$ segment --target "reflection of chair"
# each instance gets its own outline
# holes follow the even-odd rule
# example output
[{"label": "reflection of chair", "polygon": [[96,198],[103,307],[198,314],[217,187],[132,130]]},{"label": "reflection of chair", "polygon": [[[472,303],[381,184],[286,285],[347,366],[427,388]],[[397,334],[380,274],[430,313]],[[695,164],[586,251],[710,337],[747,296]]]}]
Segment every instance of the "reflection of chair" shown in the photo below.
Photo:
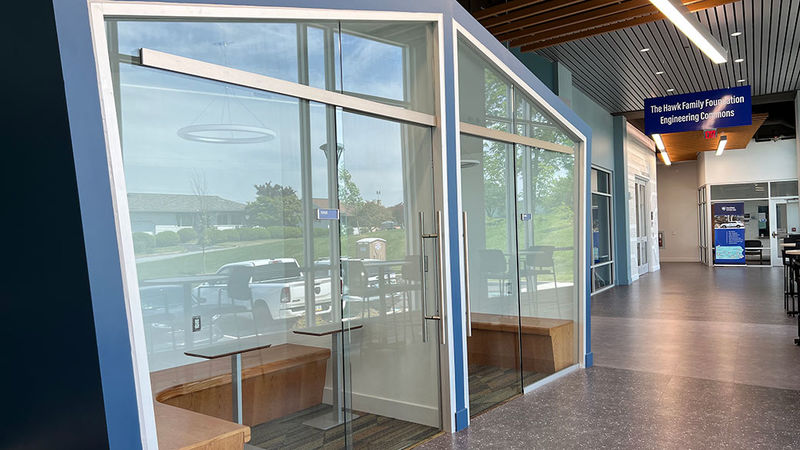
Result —
[{"label": "reflection of chair", "polygon": [[[558,289],[556,271],[554,260],[554,256],[555,246],[532,246],[527,249],[525,258],[526,264],[525,270],[522,272],[526,279],[529,293],[533,287],[534,295],[538,295],[538,277],[543,275],[546,276],[552,276],[554,287],[555,298],[559,316],[560,316],[560,303],[558,297]],[[538,311],[538,301],[536,307]]]},{"label": "reflection of chair", "polygon": [[753,256],[757,255],[758,259],[759,265],[763,265],[763,253],[762,242],[759,240],[745,240],[745,259],[748,256]]},{"label": "reflection of chair", "polygon": [[501,296],[506,295],[504,287],[505,283],[509,278],[506,256],[501,251],[496,249],[483,249],[479,251],[479,260],[482,268],[479,272],[486,278],[487,284],[487,292],[488,288],[489,280],[495,279],[498,280],[498,291]]}]

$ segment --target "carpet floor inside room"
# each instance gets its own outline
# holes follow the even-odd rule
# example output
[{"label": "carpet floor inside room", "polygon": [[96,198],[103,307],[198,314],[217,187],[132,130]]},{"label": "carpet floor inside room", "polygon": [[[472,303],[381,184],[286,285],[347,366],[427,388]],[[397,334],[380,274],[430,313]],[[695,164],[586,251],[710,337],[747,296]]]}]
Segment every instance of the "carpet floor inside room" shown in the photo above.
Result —
[{"label": "carpet floor inside room", "polygon": [[[331,405],[321,404],[286,417],[251,427],[251,438],[249,445],[265,449],[322,449],[329,450],[345,448],[345,426],[341,425],[327,430],[322,430],[303,424],[310,419],[331,412]],[[362,412],[355,412],[359,416],[352,421],[353,448],[398,450],[410,447],[439,433],[438,429],[414,423]]]}]

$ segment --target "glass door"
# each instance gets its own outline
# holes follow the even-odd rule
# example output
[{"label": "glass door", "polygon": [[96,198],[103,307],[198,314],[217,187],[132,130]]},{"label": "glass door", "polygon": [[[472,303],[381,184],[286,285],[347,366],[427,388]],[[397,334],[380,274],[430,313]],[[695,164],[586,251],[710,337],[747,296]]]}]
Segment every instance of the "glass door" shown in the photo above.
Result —
[{"label": "glass door", "polygon": [[[430,128],[386,120],[340,110],[337,115],[339,142],[338,184],[339,198],[343,320],[342,324],[344,377],[343,393],[346,407],[347,433],[354,447],[385,448],[411,445],[438,432],[441,427],[439,360],[439,345],[443,343],[441,278],[442,262],[439,232],[443,218],[434,208],[432,146],[432,132]],[[376,433],[382,433],[386,437],[375,439]]]},{"label": "glass door", "polygon": [[647,225],[649,212],[648,214],[646,191],[647,192],[647,181],[637,179],[635,182],[636,243],[638,273],[641,275],[649,272],[648,257],[649,248],[648,243],[648,229]]},{"label": "glass door", "polygon": [[769,221],[770,231],[770,244],[771,266],[782,266],[782,250],[781,245],[786,237],[791,233],[796,233],[799,227],[798,222],[798,199],[770,199],[769,210],[770,217],[775,219]]},{"label": "glass door", "polygon": [[522,392],[521,382],[517,250],[515,239],[517,228],[514,183],[514,145],[466,135],[461,136],[461,173],[462,207],[466,214],[467,242],[469,257],[469,293],[471,300],[471,320],[472,334],[467,341],[468,347],[470,414],[474,416]]}]

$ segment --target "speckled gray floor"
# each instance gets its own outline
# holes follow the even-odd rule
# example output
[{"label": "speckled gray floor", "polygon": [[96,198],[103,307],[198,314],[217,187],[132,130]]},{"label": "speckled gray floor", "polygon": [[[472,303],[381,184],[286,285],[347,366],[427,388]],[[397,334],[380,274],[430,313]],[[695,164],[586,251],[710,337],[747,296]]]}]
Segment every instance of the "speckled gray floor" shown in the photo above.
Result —
[{"label": "speckled gray floor", "polygon": [[571,373],[535,391],[511,401],[472,420],[470,428],[452,435],[444,434],[420,446],[424,449],[477,448],[531,449],[570,448],[800,448],[800,348],[792,344],[797,334],[796,319],[786,317],[782,307],[782,269],[740,268],[711,269],[697,264],[665,264],[658,273],[649,274],[633,285],[613,289],[593,297],[592,340],[596,367]]}]

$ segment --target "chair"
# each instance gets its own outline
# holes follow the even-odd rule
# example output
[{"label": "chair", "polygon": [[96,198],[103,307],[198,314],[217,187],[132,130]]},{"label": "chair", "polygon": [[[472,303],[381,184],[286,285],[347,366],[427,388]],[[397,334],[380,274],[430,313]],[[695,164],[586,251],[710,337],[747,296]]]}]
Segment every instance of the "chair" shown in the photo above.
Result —
[{"label": "chair", "polygon": [[[234,323],[237,337],[241,337],[241,331],[239,326],[238,313],[253,311],[253,299],[250,284],[252,276],[252,267],[235,265],[230,267],[227,283],[224,288],[219,290],[217,307],[210,310],[211,314],[220,316],[229,315],[233,315]],[[224,289],[231,304],[223,305],[222,300],[222,293]],[[246,307],[236,305],[236,301],[245,301],[250,303],[250,310]],[[213,325],[211,328],[211,340],[213,343]]]},{"label": "chair", "polygon": [[758,259],[759,265],[763,265],[763,253],[762,242],[759,240],[745,240],[745,259],[748,256],[753,256],[757,255]]},{"label": "chair", "polygon": [[[558,313],[560,316],[560,302],[558,296],[558,288],[556,271],[554,259],[555,246],[531,246],[525,252],[525,258],[526,266],[522,273],[526,278],[529,293],[533,287],[534,295],[538,295],[538,280],[539,276],[551,276],[553,280],[555,297]],[[535,305],[538,313],[538,300]]]},{"label": "chair", "polygon": [[488,294],[488,288],[489,280],[495,279],[498,280],[498,291],[501,296],[508,295],[504,289],[505,282],[510,278],[508,271],[508,266],[506,258],[502,251],[495,249],[481,249],[478,256],[481,266],[480,273],[486,278],[487,286],[487,297],[491,297]]}]

